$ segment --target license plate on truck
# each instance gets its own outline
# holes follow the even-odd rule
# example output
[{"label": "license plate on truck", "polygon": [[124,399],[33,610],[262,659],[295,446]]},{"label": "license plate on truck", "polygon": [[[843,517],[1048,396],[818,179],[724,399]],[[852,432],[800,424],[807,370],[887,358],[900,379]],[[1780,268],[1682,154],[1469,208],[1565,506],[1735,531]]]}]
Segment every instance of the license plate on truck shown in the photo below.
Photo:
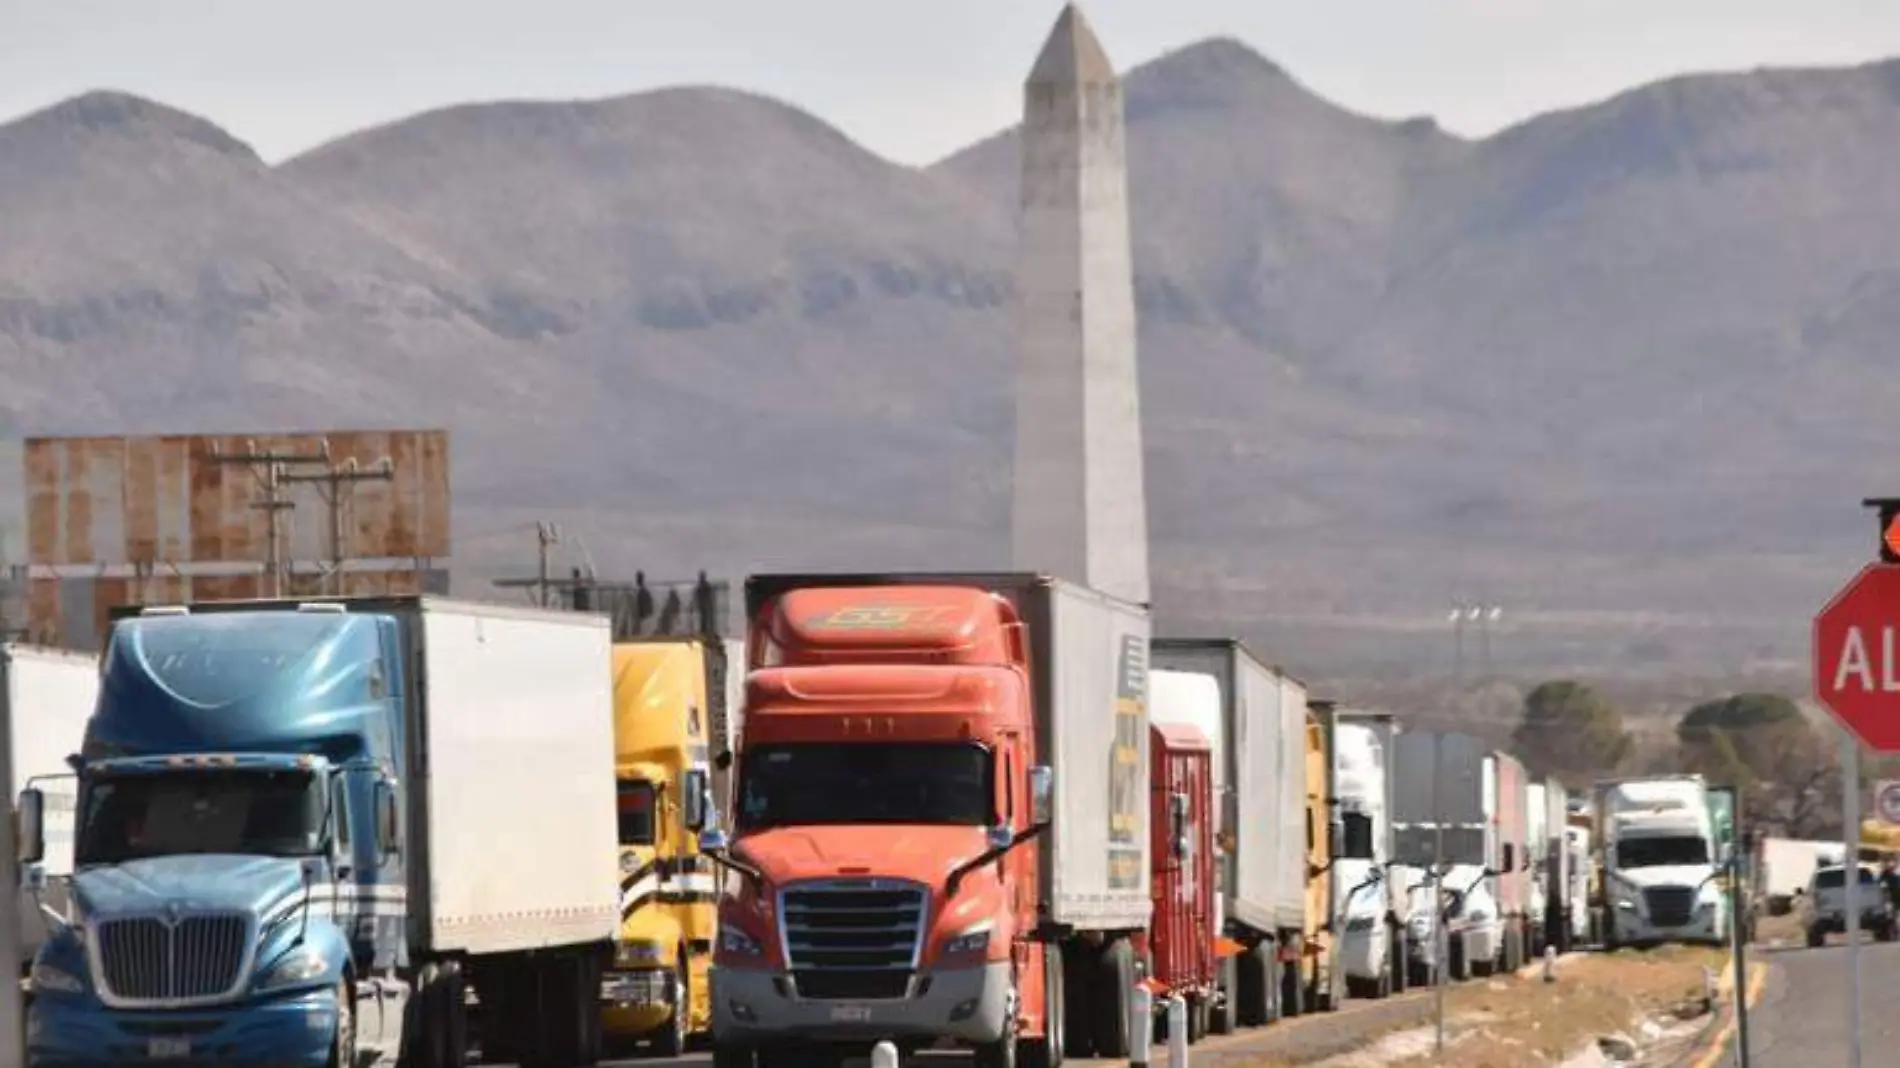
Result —
[{"label": "license plate on truck", "polygon": [[188,1058],[191,1054],[191,1043],[188,1038],[178,1037],[155,1037],[148,1040],[147,1047],[148,1057],[152,1059],[177,1059]]},{"label": "license plate on truck", "polygon": [[830,1015],[832,1020],[836,1022],[851,1022],[856,1023],[869,1022],[871,1018],[871,1007],[862,1005],[840,1005],[832,1007]]}]

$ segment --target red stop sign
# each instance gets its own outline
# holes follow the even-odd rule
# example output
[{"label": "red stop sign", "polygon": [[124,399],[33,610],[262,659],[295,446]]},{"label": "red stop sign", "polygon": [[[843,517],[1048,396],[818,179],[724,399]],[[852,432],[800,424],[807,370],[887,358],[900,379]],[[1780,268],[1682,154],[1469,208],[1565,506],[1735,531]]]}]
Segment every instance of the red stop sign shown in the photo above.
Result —
[{"label": "red stop sign", "polygon": [[1815,697],[1845,728],[1878,754],[1900,753],[1900,565],[1869,564],[1813,618],[1813,669]]}]

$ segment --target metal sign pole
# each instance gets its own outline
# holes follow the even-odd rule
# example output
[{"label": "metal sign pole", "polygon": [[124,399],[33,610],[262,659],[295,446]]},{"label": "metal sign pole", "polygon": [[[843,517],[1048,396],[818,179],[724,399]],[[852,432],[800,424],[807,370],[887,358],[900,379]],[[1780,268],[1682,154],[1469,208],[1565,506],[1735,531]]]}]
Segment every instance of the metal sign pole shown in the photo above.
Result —
[{"label": "metal sign pole", "polygon": [[1861,922],[1859,840],[1860,808],[1860,748],[1858,740],[1852,733],[1842,729],[1844,835],[1843,879],[1846,892],[1846,932],[1849,966],[1849,1068],[1861,1068]]},{"label": "metal sign pole", "polygon": [[[14,831],[15,818],[0,819],[0,960],[5,966],[0,972],[0,1068],[21,1068],[25,1058],[24,1017],[21,987],[16,969],[20,954],[20,866],[17,861],[17,841]],[[8,665],[0,659],[0,789],[10,790],[13,781],[11,746],[11,711],[8,706]],[[10,796],[5,801],[11,812],[18,799]]]},{"label": "metal sign pole", "polygon": [[1748,941],[1748,931],[1743,919],[1742,864],[1740,854],[1733,851],[1736,846],[1732,845],[1729,865],[1730,927],[1734,973],[1732,988],[1735,1004],[1737,1068],[1748,1068],[1751,1064],[1749,1037],[1746,948]]},{"label": "metal sign pole", "polygon": [[1449,980],[1449,917],[1445,906],[1444,881],[1446,870],[1443,855],[1443,829],[1444,817],[1440,793],[1440,783],[1443,773],[1442,732],[1433,732],[1433,760],[1432,801],[1434,828],[1433,860],[1435,881],[1433,894],[1435,945],[1434,979],[1435,1049],[1441,1056],[1445,1047],[1445,987]]}]

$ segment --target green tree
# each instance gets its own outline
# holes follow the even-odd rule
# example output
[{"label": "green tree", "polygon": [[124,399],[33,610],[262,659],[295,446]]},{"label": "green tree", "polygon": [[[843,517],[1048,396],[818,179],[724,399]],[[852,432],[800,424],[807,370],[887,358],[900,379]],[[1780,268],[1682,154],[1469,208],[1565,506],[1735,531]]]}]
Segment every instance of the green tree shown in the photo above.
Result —
[{"label": "green tree", "polygon": [[1777,694],[1743,693],[1697,704],[1680,718],[1676,731],[1682,767],[1706,775],[1712,782],[1737,788],[1746,818],[1751,822],[1774,821],[1798,829],[1812,829],[1829,822],[1829,809],[1838,802],[1837,769],[1823,740],[1792,700]]},{"label": "green tree", "polygon": [[1534,776],[1552,775],[1578,783],[1614,772],[1630,755],[1634,741],[1623,725],[1622,715],[1615,705],[1585,684],[1572,680],[1552,680],[1539,684],[1524,699],[1522,720],[1512,735],[1513,749]]}]

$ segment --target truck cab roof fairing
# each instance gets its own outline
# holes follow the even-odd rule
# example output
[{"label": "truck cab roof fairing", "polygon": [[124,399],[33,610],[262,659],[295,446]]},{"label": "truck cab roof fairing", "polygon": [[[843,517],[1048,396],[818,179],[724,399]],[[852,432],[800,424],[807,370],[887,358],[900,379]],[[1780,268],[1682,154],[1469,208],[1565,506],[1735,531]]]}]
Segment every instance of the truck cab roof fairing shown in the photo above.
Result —
[{"label": "truck cab roof fairing", "polygon": [[[368,616],[259,611],[216,615],[144,617],[119,621],[104,655],[100,697],[84,743],[87,757],[174,753],[267,751],[319,753],[338,761],[368,754],[388,754],[391,742],[378,711],[396,681],[385,674],[377,618]],[[168,709],[167,716],[150,715],[155,706]]]}]

